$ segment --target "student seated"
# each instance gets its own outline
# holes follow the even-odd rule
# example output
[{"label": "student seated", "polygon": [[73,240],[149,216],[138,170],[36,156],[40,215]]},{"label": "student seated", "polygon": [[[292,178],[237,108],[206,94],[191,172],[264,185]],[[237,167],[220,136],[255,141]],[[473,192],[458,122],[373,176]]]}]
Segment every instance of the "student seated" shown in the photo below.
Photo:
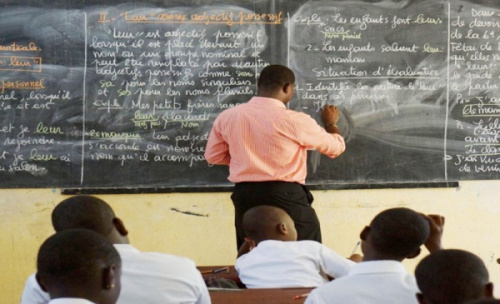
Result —
[{"label": "student seated", "polygon": [[353,266],[347,275],[314,289],[304,302],[308,304],[327,303],[351,304],[368,303],[400,304],[413,303],[418,303],[415,295],[418,290],[414,277],[407,273],[401,262],[406,258],[416,257],[420,252],[421,245],[425,243],[427,248],[431,251],[437,250],[442,246],[440,242],[444,218],[437,216],[425,216],[407,208],[396,208],[386,210],[378,214],[367,227],[363,229],[360,235],[361,239],[361,248],[364,255],[363,261]]},{"label": "student seated", "polygon": [[307,240],[297,241],[297,235],[292,218],[283,210],[275,206],[260,205],[250,209],[244,214],[242,225],[247,238],[240,250],[235,266],[241,281],[249,288],[313,287],[329,282],[327,275],[336,278],[345,275],[355,263],[339,255],[332,250],[317,242]]},{"label": "student seated", "polygon": [[451,249],[434,252],[425,258],[416,266],[415,275],[420,291],[417,295],[419,303],[424,304],[430,304],[434,303],[445,304],[462,304],[472,300],[487,299],[493,297],[493,284],[489,282],[489,274],[483,262],[480,258],[469,252],[461,250]]},{"label": "student seated", "polygon": [[[117,218],[109,205],[97,197],[89,196],[74,196],[63,201],[55,207],[52,213],[52,223],[55,231],[63,231],[67,229],[80,228],[90,229],[104,236],[118,251],[123,261],[122,292],[117,303],[121,304],[176,303],[193,303],[200,304],[211,303],[210,296],[204,281],[194,262],[190,259],[167,254],[152,252],[142,252],[129,244],[127,229],[121,220]],[[42,304],[47,303],[49,299],[47,294],[41,291],[34,277],[33,275],[27,280],[20,304]]]},{"label": "student seated", "polygon": [[83,304],[87,303],[112,304],[116,303],[120,292],[121,261],[118,252],[107,240],[95,232],[85,229],[73,229],[60,232],[48,238],[40,247],[37,259],[37,272],[36,276],[41,288],[50,294],[50,304]]}]

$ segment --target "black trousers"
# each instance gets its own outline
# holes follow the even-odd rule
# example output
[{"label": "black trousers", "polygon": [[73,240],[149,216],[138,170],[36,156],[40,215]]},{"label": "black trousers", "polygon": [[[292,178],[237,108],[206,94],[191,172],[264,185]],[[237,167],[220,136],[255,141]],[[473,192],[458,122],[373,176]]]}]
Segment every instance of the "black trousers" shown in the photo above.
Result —
[{"label": "black trousers", "polygon": [[313,199],[312,195],[306,186],[296,183],[272,181],[270,182],[249,182],[237,183],[231,196],[235,210],[235,223],[237,243],[238,249],[243,244],[245,235],[241,226],[243,215],[248,209],[258,205],[272,205],[284,209],[294,221],[298,236],[298,240],[312,240],[321,242],[321,233],[319,221],[315,211],[311,206]]}]

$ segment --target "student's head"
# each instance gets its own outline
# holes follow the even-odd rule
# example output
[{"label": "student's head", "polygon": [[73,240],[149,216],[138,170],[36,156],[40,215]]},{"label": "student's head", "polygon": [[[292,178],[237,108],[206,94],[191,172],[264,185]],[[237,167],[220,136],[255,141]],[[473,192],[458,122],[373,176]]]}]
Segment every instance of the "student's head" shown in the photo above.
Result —
[{"label": "student's head", "polygon": [[265,205],[261,205],[252,208],[245,212],[243,217],[242,226],[247,237],[252,240],[257,244],[262,241],[267,240],[297,241],[297,232],[295,228],[294,222],[288,214],[282,209],[277,207]]},{"label": "student's head", "polygon": [[59,232],[48,238],[40,247],[37,259],[37,280],[44,291],[50,294],[51,299],[64,298],[83,298],[95,303],[106,304],[115,303],[120,293],[121,260],[117,251],[104,237],[92,231],[85,229],[71,229]]},{"label": "student's head", "polygon": [[417,256],[420,252],[420,247],[429,238],[430,229],[428,221],[420,214],[410,209],[404,208],[392,208],[384,211],[378,214],[372,221],[369,226],[365,227],[361,233],[362,247],[364,255],[364,260],[396,260],[401,261],[406,258],[412,258]]},{"label": "student's head", "polygon": [[286,102],[290,101],[293,96],[294,90],[295,77],[293,72],[288,68],[284,66],[280,65],[269,65],[262,70],[259,77],[258,84],[258,95],[264,97],[269,97],[273,98]]},{"label": "student's head", "polygon": [[56,206],[52,213],[52,223],[55,230],[57,232],[69,229],[87,229],[92,230],[107,238],[110,243],[128,243],[127,232],[121,220],[117,218],[109,205],[98,197],[83,195],[78,196],[74,196],[64,200]]},{"label": "student's head", "polygon": [[489,281],[488,271],[480,258],[469,252],[461,250],[452,249],[448,250],[438,250],[423,259],[417,266],[415,272],[417,283],[421,293],[416,295],[420,304],[462,304],[468,301],[486,298],[491,298],[493,293],[493,286]]}]

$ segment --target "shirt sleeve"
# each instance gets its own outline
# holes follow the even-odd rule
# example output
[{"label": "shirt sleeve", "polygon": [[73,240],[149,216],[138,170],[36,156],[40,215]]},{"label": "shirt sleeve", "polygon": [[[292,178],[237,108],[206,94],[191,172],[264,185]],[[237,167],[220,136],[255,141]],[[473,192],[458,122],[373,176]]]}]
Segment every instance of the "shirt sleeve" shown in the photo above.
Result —
[{"label": "shirt sleeve", "polygon": [[351,267],[356,264],[356,263],[348,259],[341,256],[334,251],[327,247],[321,244],[320,253],[321,267],[324,272],[334,278],[338,278],[347,275]]},{"label": "shirt sleeve", "polygon": [[211,304],[211,300],[209,292],[205,282],[200,272],[197,279],[197,284],[199,289],[199,293],[198,302],[197,300],[196,304]]},{"label": "shirt sleeve", "polygon": [[204,155],[207,162],[211,164],[218,165],[229,165],[230,161],[229,145],[225,142],[220,133],[219,128],[219,119],[217,118],[214,123],[207,142]]},{"label": "shirt sleeve", "polygon": [[47,304],[50,300],[50,295],[42,290],[35,278],[35,274],[33,274],[27,279],[22,295],[20,304]]},{"label": "shirt sleeve", "polygon": [[313,289],[309,295],[307,297],[304,303],[305,304],[326,304],[326,303],[317,291],[317,289]]},{"label": "shirt sleeve", "polygon": [[241,280],[241,276],[244,275],[241,273],[242,269],[241,265],[246,258],[248,254],[248,253],[237,258],[234,266],[236,271],[240,277],[240,281]]},{"label": "shirt sleeve", "polygon": [[308,149],[315,149],[331,158],[336,158],[346,150],[344,138],[339,134],[333,134],[329,133],[314,120],[313,118],[306,114],[302,113],[297,113],[300,115],[295,120],[300,122],[297,126],[298,130],[297,131],[299,143]]}]

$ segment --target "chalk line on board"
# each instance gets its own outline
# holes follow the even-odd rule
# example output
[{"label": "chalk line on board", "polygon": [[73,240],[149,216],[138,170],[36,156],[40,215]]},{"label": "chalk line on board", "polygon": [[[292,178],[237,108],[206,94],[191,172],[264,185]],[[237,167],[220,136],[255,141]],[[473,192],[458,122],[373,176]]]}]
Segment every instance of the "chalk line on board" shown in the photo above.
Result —
[{"label": "chalk line on board", "polygon": [[85,153],[85,141],[86,119],[86,84],[87,72],[88,50],[88,35],[87,28],[88,24],[87,17],[87,13],[83,11],[84,21],[84,58],[83,81],[83,87],[82,102],[83,106],[82,113],[82,151],[81,162],[82,160],[81,169],[81,176],[80,185],[83,185],[84,179],[84,175]]}]

